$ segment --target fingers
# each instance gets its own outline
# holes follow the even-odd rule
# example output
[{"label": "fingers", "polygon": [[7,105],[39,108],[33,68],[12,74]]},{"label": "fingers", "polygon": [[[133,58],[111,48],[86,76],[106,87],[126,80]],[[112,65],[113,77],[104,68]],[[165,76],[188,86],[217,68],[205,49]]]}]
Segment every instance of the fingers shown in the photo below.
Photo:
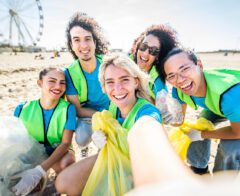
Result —
[{"label": "fingers", "polygon": [[11,189],[14,194],[18,196],[19,195],[23,196],[27,195],[34,189],[37,184],[38,183],[29,184],[31,185],[25,184],[27,183],[22,180],[19,181],[21,182],[19,182]]}]

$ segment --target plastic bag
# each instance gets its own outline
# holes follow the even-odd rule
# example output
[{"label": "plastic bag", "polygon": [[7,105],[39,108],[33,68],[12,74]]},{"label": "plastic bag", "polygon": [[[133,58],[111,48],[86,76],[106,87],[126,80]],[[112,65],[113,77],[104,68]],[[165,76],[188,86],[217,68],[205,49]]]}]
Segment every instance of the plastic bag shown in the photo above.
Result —
[{"label": "plastic bag", "polygon": [[28,135],[27,131],[24,126],[20,119],[13,117],[0,117],[0,164],[1,162],[0,169],[0,195],[13,195],[9,188],[13,186],[16,182],[12,182],[10,179],[11,176],[24,170],[31,168],[40,163],[45,159],[45,151],[44,147],[37,142],[33,140],[31,136]]},{"label": "plastic bag", "polygon": [[197,122],[192,122],[188,120],[185,120],[183,124],[180,127],[180,129],[184,132],[188,132],[192,129],[203,131],[212,131],[216,128],[214,128],[214,124],[210,121],[202,117],[199,118],[195,121]]},{"label": "plastic bag", "polygon": [[171,97],[167,92],[165,89],[162,90],[157,93],[155,104],[156,102],[156,106],[160,111],[163,121],[164,124],[181,124],[183,121],[184,116],[183,116],[181,104],[176,99]]},{"label": "plastic bag", "polygon": [[86,185],[83,191],[82,196],[94,195],[103,196],[109,195],[113,196],[118,195],[122,195],[128,191],[133,188],[133,185],[131,169],[127,139],[127,130],[121,127],[117,120],[113,118],[111,113],[105,110],[102,112],[97,112],[93,115],[92,122],[93,131],[99,130],[103,131],[106,135],[107,139],[106,143],[99,153],[97,160],[89,177]]},{"label": "plastic bag", "polygon": [[171,142],[174,148],[182,160],[186,160],[187,151],[189,146],[191,142],[190,138],[185,134],[184,133],[181,129],[177,128],[172,128],[171,130],[167,132],[168,134],[169,139]]},{"label": "plastic bag", "polygon": [[214,126],[213,123],[202,117],[193,122],[189,122],[191,121],[185,120],[184,122],[181,126],[177,128],[173,128],[169,131],[168,132],[168,136],[170,141],[180,157],[184,160],[186,159],[187,151],[189,146],[191,142],[190,138],[184,133],[191,131],[189,130],[193,129],[201,131],[212,131],[214,130]]}]

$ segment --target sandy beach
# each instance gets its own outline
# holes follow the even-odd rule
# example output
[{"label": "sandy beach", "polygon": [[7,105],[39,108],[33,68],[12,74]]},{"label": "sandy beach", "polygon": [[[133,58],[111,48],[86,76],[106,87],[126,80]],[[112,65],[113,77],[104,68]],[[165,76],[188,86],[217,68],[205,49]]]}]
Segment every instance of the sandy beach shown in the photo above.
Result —
[{"label": "sandy beach", "polygon": [[[63,68],[69,66],[73,60],[71,54],[67,52],[62,52],[64,53],[60,53],[60,57],[52,58],[54,53],[18,53],[16,55],[9,53],[1,53],[0,56],[0,90],[1,88],[0,95],[0,115],[12,115],[15,108],[19,103],[28,100],[35,99],[39,97],[39,89],[37,85],[37,81],[39,72],[44,68],[49,66]],[[240,53],[230,53],[226,56],[222,53],[199,53],[198,55],[201,60],[205,69],[221,68],[225,68],[240,69]],[[194,120],[197,116],[200,111],[195,111],[188,107],[187,114],[187,119]],[[41,60],[35,57],[41,54],[41,55],[44,58]]]},{"label": "sandy beach", "polygon": [[[60,53],[60,57],[52,58],[53,53],[41,53],[42,56],[44,59],[42,60],[33,58],[39,53],[19,53],[16,55],[8,53],[4,53],[0,54],[0,90],[1,88],[0,97],[0,115],[12,115],[14,109],[19,103],[24,101],[33,99],[39,97],[39,89],[36,84],[38,76],[39,71],[46,67],[50,66],[63,68],[68,66],[73,61],[72,57],[69,53],[65,52],[64,53]],[[234,54],[230,53],[226,56],[224,56],[224,53],[200,53],[199,56],[203,63],[204,68],[208,69],[217,68],[227,68],[240,69],[240,54]]]},{"label": "sandy beach", "polygon": [[[60,57],[52,58],[53,53],[41,53],[43,59],[35,58],[35,56],[41,54],[39,53],[19,53],[16,55],[8,53],[0,53],[0,90],[1,88],[0,95],[0,115],[13,115],[14,108],[21,102],[28,100],[35,99],[39,97],[39,89],[37,85],[38,74],[43,68],[51,66],[56,67],[63,68],[69,66],[73,60],[72,56],[66,52],[64,53],[60,53]],[[222,53],[201,53],[197,56],[199,56],[203,64],[205,69],[220,68],[225,68],[240,69],[240,53],[230,53],[226,56]],[[187,109],[187,119],[194,120],[198,117],[199,111],[195,111],[191,109]],[[76,151],[76,155],[78,160],[82,158],[79,150],[75,143],[74,147]],[[216,145],[213,146],[211,163],[213,163],[214,158],[214,154],[216,150]],[[96,151],[95,147],[90,143],[90,153]]]}]

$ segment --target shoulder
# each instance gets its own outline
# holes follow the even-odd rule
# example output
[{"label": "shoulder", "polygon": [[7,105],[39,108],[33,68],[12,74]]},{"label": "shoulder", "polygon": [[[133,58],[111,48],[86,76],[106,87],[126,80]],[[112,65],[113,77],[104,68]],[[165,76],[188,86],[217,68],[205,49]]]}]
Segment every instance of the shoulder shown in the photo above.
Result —
[{"label": "shoulder", "polygon": [[222,94],[222,102],[227,103],[230,105],[236,105],[231,103],[237,103],[232,101],[236,101],[240,103],[240,83],[236,85],[235,85]]},{"label": "shoulder", "polygon": [[221,98],[221,108],[223,111],[223,113],[225,113],[224,111],[228,110],[231,111],[231,110],[233,111],[237,109],[240,109],[240,83],[236,85],[235,85],[228,90],[224,93],[223,94]]},{"label": "shoulder", "polygon": [[141,107],[138,112],[136,118],[136,120],[143,116],[150,116],[156,119],[157,121],[162,122],[161,117],[160,111],[153,105],[149,103],[150,104],[146,104]]},{"label": "shoulder", "polygon": [[26,103],[27,102],[22,102],[15,108],[14,113],[15,118],[16,117],[20,117],[19,116],[23,107]]},{"label": "shoulder", "polygon": [[231,121],[232,122],[240,122],[240,88],[240,84],[237,84],[228,90],[222,95],[221,100],[220,107],[221,105],[221,110],[225,117]]},{"label": "shoulder", "polygon": [[76,113],[76,109],[74,105],[71,103],[70,103],[68,107],[68,113]]}]

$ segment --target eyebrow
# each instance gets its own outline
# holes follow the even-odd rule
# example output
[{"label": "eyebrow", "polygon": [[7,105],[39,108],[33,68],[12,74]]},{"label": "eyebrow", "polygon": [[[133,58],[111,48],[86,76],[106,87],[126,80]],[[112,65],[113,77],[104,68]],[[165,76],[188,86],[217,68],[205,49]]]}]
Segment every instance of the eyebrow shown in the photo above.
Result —
[{"label": "eyebrow", "polygon": [[148,46],[149,47],[153,48],[154,47],[159,49],[159,47],[157,46],[149,46],[148,42],[142,42],[142,44],[144,44]]},{"label": "eyebrow", "polygon": [[[180,66],[178,70],[180,70],[184,67],[188,65],[189,64],[184,64]],[[171,75],[176,74],[171,72],[168,74],[166,75]]]},{"label": "eyebrow", "polygon": [[[48,79],[57,80],[57,78],[52,77],[48,77],[50,78]],[[63,80],[59,80],[62,81],[66,81],[64,78]]]},{"label": "eyebrow", "polygon": [[[77,36],[73,36],[72,39],[79,39],[81,37]],[[93,38],[93,36],[89,35],[88,36],[84,36],[84,38]]]},{"label": "eyebrow", "polygon": [[[118,79],[130,78],[132,76],[124,75],[126,76],[122,76]],[[105,81],[114,80],[113,78],[105,78]]]}]

